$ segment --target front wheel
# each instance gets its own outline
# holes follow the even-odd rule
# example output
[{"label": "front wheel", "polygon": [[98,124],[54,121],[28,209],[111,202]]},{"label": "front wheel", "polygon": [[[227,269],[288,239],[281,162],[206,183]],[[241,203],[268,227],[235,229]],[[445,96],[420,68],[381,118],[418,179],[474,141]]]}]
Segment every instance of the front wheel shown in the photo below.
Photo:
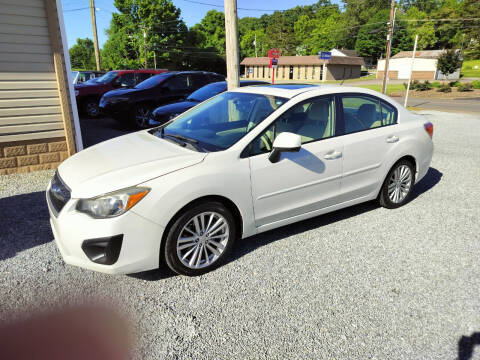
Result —
[{"label": "front wheel", "polygon": [[98,102],[99,101],[93,98],[89,98],[91,99],[88,99],[84,102],[83,109],[86,115],[90,118],[97,118],[100,114],[100,110]]},{"label": "front wheel", "polygon": [[224,205],[218,202],[209,202],[197,205],[185,211],[179,216],[171,227],[166,238],[165,249],[165,259],[167,264],[172,270],[181,275],[194,276],[203,274],[212,270],[222,264],[226,259],[232,248],[236,235],[235,222],[231,213]]},{"label": "front wheel", "polygon": [[414,167],[408,160],[402,160],[397,162],[390,171],[383,185],[379,195],[379,201],[380,205],[386,208],[391,208],[389,209],[400,207],[406,203],[412,191],[414,183]]},{"label": "front wheel", "polygon": [[152,111],[150,107],[145,104],[141,104],[134,107],[132,117],[134,127],[141,129],[144,129],[149,127],[149,122],[151,117]]}]

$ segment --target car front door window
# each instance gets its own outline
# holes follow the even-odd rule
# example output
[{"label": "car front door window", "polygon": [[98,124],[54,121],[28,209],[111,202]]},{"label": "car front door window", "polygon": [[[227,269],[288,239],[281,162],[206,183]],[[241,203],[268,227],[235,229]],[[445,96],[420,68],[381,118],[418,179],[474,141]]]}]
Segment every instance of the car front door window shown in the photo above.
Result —
[{"label": "car front door window", "polygon": [[319,97],[302,102],[294,106],[282,115],[252,143],[250,155],[255,155],[272,151],[273,140],[282,132],[289,132],[297,134],[301,136],[302,144],[320,140],[335,136],[336,119],[335,112],[335,101],[333,96],[328,96],[324,97]]}]

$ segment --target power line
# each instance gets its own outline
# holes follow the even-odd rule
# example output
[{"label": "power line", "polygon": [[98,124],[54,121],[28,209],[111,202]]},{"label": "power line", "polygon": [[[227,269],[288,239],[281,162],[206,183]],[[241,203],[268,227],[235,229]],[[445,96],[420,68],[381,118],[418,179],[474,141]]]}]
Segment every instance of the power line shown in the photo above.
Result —
[{"label": "power line", "polygon": [[[238,10],[251,11],[271,12],[279,11],[281,12],[286,11],[291,9],[265,9],[249,8],[245,8],[237,7]],[[203,5],[216,7],[219,8],[224,8],[224,5],[215,4],[198,1],[192,0],[181,0],[183,1],[191,3]]]},{"label": "power line", "polygon": [[71,12],[83,10],[90,9],[90,7],[84,7],[82,8],[71,9],[63,10],[63,12]]}]

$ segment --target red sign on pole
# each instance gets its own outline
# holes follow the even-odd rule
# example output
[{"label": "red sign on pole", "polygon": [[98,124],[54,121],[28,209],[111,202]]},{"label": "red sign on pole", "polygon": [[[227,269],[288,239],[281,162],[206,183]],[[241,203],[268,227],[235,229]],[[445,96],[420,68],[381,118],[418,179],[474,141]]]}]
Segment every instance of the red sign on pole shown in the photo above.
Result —
[{"label": "red sign on pole", "polygon": [[279,58],[280,56],[280,51],[277,49],[270,49],[268,53],[268,57],[271,58]]},{"label": "red sign on pole", "polygon": [[270,49],[268,53],[268,57],[270,58],[270,65],[269,63],[270,68],[273,68],[272,79],[272,84],[274,84],[275,75],[275,71],[277,67],[278,60],[277,60],[280,56],[280,51],[277,49]]}]

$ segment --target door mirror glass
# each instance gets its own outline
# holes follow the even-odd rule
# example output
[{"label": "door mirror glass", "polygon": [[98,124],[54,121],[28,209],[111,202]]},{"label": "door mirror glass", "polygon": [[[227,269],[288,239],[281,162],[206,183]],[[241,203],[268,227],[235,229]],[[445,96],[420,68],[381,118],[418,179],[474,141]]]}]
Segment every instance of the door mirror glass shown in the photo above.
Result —
[{"label": "door mirror glass", "polygon": [[298,152],[301,147],[301,139],[300,135],[288,132],[281,132],[275,139],[273,143],[273,149],[269,156],[269,160],[273,163],[280,161],[280,156],[282,152]]}]

